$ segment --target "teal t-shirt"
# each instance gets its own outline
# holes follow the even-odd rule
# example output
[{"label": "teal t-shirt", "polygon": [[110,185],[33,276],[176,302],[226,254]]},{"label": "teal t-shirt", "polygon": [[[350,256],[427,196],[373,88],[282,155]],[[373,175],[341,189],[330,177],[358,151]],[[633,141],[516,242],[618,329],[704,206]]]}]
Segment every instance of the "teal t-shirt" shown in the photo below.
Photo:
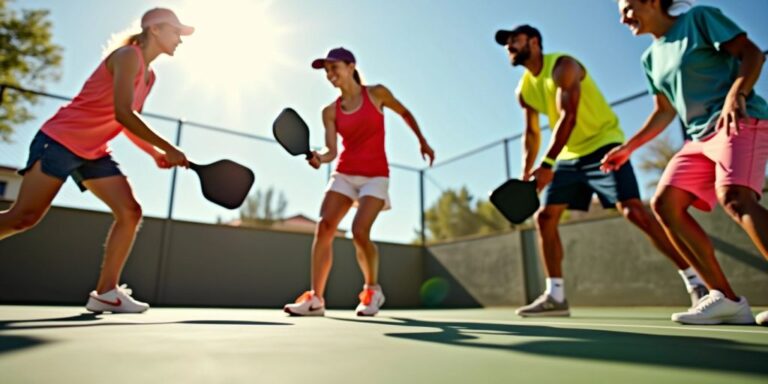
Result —
[{"label": "teal t-shirt", "polygon": [[[702,140],[714,133],[716,121],[720,114],[726,97],[733,83],[738,76],[739,60],[722,49],[722,45],[745,32],[717,8],[698,5],[679,17],[665,35],[653,42],[643,55],[642,61],[651,93],[655,94],[662,93],[668,98],[685,124],[686,133],[694,140]],[[747,111],[750,117],[768,120],[768,103],[753,91],[747,98]]]}]

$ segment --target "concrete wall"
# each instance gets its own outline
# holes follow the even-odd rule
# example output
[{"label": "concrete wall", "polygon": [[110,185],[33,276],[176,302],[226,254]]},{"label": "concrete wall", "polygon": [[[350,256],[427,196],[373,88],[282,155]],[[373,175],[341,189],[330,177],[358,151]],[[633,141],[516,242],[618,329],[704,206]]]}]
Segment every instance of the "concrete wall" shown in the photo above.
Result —
[{"label": "concrete wall", "polygon": [[[154,304],[208,306],[278,307],[294,299],[309,286],[309,257],[312,235],[267,231],[174,221],[168,231],[168,257],[160,262],[166,221],[150,218],[145,220],[122,278],[134,291],[135,296]],[[30,303],[83,304],[96,282],[101,261],[103,244],[112,219],[108,213],[54,207],[36,228],[0,242],[0,303]],[[389,307],[414,307],[420,304],[418,291],[423,273],[423,255],[420,247],[391,244],[379,244],[381,255],[381,283],[385,288]],[[336,239],[334,266],[329,279],[326,297],[329,307],[354,307],[363,281],[355,259],[353,245],[349,239]]]},{"label": "concrete wall", "polygon": [[[560,230],[565,256],[563,268],[568,299],[572,305],[595,306],[689,305],[689,298],[674,265],[655,249],[640,231],[619,216],[600,220],[569,223],[561,226]],[[536,234],[533,229],[476,239],[465,240],[429,247],[427,265],[436,263],[471,295],[480,305],[518,305],[531,300],[544,290],[544,276],[535,242]],[[768,305],[768,262],[759,253],[744,231],[739,227],[718,208],[713,214],[693,213],[713,240],[717,257],[736,292],[747,297],[752,305]],[[448,303],[466,303],[466,298],[461,294],[449,297]],[[526,277],[520,275],[521,267]]]},{"label": "concrete wall", "polygon": [[438,277],[446,278],[450,285],[450,293],[444,304],[451,307],[470,306],[494,306],[524,303],[526,298],[524,265],[521,238],[519,231],[505,234],[428,247],[425,270],[426,274],[425,278]]},{"label": "concrete wall", "polygon": [[[309,286],[311,235],[174,221],[170,226],[163,219],[145,219],[122,279],[133,288],[136,296],[153,304],[199,306],[277,307],[292,300]],[[420,306],[419,289],[424,281],[434,276],[448,280],[450,292],[442,306],[457,307],[519,305],[531,300],[543,290],[543,278],[533,229],[424,247],[378,243],[381,255],[381,282],[387,294],[388,308]],[[620,217],[562,225],[561,232],[566,255],[564,268],[569,301],[575,305],[687,305],[688,299],[674,266],[655,250],[639,231]],[[0,242],[0,303],[83,304],[96,281],[102,256],[103,243],[111,222],[110,214],[54,207],[38,227]],[[737,292],[747,297],[754,305],[768,305],[768,265],[742,230],[719,210],[712,214],[697,214],[698,219],[713,238],[718,257]],[[327,290],[328,307],[350,308],[356,305],[362,277],[355,260],[353,245],[349,239],[337,239],[334,246],[335,258]],[[168,247],[167,258],[162,258],[163,244]],[[8,205],[0,202],[0,210]]]}]

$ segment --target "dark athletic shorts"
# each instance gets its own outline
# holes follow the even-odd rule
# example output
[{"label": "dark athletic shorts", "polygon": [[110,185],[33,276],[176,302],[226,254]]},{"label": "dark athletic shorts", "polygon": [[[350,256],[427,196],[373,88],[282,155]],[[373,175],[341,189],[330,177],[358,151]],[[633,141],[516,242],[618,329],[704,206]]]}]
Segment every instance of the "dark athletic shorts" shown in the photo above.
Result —
[{"label": "dark athletic shorts", "polygon": [[616,203],[640,197],[638,185],[631,163],[627,161],[619,170],[605,174],[599,169],[601,160],[608,151],[621,144],[616,143],[604,146],[589,154],[577,159],[557,161],[554,168],[554,179],[543,191],[543,205],[554,205],[567,204],[569,210],[575,210],[588,211],[593,194],[597,194],[603,208],[615,208]]},{"label": "dark athletic shorts", "polygon": [[41,161],[41,170],[46,174],[64,181],[71,176],[82,192],[86,189],[82,182],[86,180],[123,175],[118,163],[109,155],[93,160],[89,160],[78,156],[65,147],[54,140],[40,130],[34,138],[30,146],[29,158],[25,167],[17,172],[23,176],[37,161]]}]

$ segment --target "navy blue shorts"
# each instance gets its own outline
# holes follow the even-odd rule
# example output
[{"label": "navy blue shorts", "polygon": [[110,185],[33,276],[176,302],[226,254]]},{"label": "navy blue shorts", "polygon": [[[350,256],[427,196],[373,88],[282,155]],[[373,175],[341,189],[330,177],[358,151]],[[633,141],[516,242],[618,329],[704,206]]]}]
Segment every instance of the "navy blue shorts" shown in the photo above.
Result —
[{"label": "navy blue shorts", "polygon": [[34,138],[30,146],[30,152],[26,167],[17,172],[22,175],[29,171],[37,161],[41,161],[41,170],[46,174],[64,181],[71,176],[82,192],[86,189],[82,182],[86,180],[123,175],[117,162],[109,155],[93,160],[89,160],[78,156],[65,147],[54,140],[40,130]]},{"label": "navy blue shorts", "polygon": [[614,208],[618,202],[640,198],[639,187],[631,163],[627,162],[618,170],[605,174],[599,169],[601,160],[608,151],[621,144],[616,143],[607,145],[587,155],[577,159],[556,161],[553,180],[543,191],[543,205],[557,205],[566,204],[569,210],[575,210],[588,211],[593,194],[597,194],[603,208]]}]

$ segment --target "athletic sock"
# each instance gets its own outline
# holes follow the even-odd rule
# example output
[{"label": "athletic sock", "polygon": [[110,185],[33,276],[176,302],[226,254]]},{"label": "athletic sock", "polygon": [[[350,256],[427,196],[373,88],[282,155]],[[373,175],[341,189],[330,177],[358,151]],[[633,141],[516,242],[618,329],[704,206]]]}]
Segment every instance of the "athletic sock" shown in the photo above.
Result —
[{"label": "athletic sock", "polygon": [[687,269],[683,270],[677,270],[683,280],[687,290],[689,292],[693,291],[694,287],[698,285],[704,286],[705,285],[703,281],[698,274],[692,267],[688,267]]},{"label": "athletic sock", "polygon": [[559,302],[563,302],[565,298],[563,278],[546,278],[546,288],[545,293],[552,297],[554,299]]},{"label": "athletic sock", "polygon": [[381,291],[381,286],[378,284],[372,285],[364,284],[363,290],[370,289]]}]

